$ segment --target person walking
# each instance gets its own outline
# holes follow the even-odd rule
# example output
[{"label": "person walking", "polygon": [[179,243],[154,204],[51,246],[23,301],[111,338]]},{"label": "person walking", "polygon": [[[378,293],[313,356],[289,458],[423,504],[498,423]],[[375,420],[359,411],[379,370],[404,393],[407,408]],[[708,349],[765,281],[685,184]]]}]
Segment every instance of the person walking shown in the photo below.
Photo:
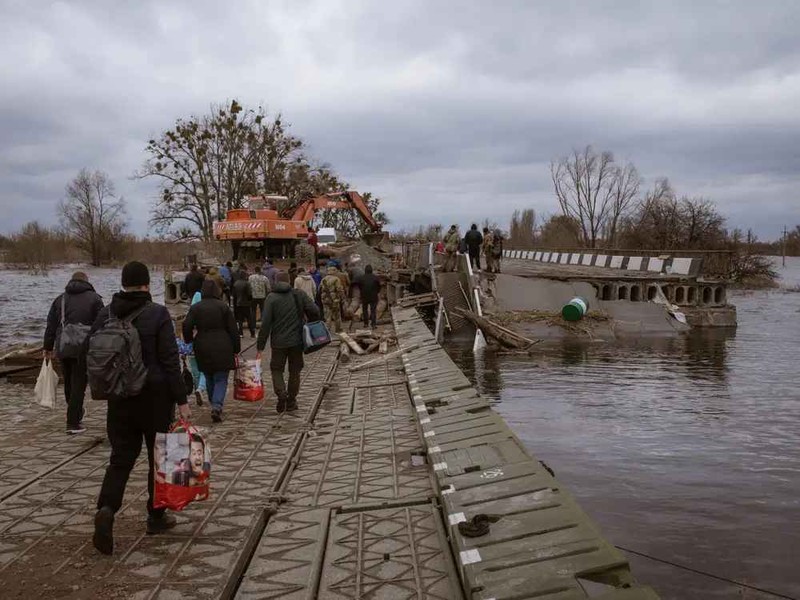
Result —
[{"label": "person walking", "polygon": [[338,270],[335,266],[328,266],[327,275],[323,278],[319,289],[320,297],[323,307],[326,323],[331,330],[335,333],[339,333],[342,328],[342,305],[345,299],[344,287],[340,278]]},{"label": "person walking", "polygon": [[316,297],[317,286],[312,276],[302,268],[300,268],[294,283],[294,288],[305,293],[313,302]]},{"label": "person walking", "polygon": [[272,259],[267,259],[265,263],[264,274],[268,279],[271,287],[274,287],[276,282],[275,277],[278,271],[274,265]]},{"label": "person walking", "polygon": [[235,318],[238,326],[239,335],[243,337],[243,323],[247,320],[248,329],[251,335],[251,338],[255,338],[255,320],[251,318],[252,296],[249,281],[247,274],[246,267],[243,267],[244,271],[240,270],[235,282],[234,281],[232,292]]},{"label": "person walking", "polygon": [[494,236],[491,232],[488,227],[484,227],[483,232],[483,238],[482,247],[486,265],[486,271],[491,273],[494,272],[494,258],[493,254],[494,248]]},{"label": "person walking", "polygon": [[191,307],[183,323],[184,342],[193,343],[194,352],[199,368],[205,377],[206,387],[211,407],[211,417],[214,422],[221,422],[225,398],[227,390],[229,372],[236,368],[236,357],[241,351],[240,333],[230,308],[221,298],[221,292],[213,281],[205,281],[203,287],[201,301]]},{"label": "person walking", "polygon": [[501,266],[503,255],[503,245],[504,239],[502,233],[499,229],[495,229],[493,233],[493,265],[495,273],[501,273]]},{"label": "person walking", "polygon": [[184,280],[183,290],[186,294],[189,300],[191,301],[195,294],[201,290],[203,281],[204,281],[205,277],[199,270],[197,264],[192,264]]},{"label": "person walking", "polygon": [[142,263],[134,260],[123,267],[121,275],[122,292],[115,293],[110,304],[101,310],[92,327],[92,332],[102,329],[111,316],[121,319],[129,318],[137,331],[141,343],[142,361],[147,370],[146,382],[140,393],[133,397],[108,400],[107,419],[107,433],[111,446],[111,454],[99,494],[94,522],[93,545],[101,554],[113,554],[113,525],[116,512],[121,508],[128,479],[140,452],[144,440],[148,455],[147,534],[157,534],[176,526],[176,518],[162,509],[153,509],[154,471],[154,447],[156,432],[168,432],[177,403],[180,417],[188,421],[191,415],[182,378],[178,348],[172,319],[166,307],[152,302],[149,269]]},{"label": "person walking", "polygon": [[263,308],[266,298],[270,291],[270,283],[267,277],[263,274],[260,266],[256,266],[254,270],[254,274],[249,276],[249,283],[252,300],[251,309],[251,321],[255,327],[257,317],[263,316]]},{"label": "person walking", "polygon": [[296,262],[292,261],[288,270],[289,280],[290,287],[294,287],[294,283],[298,272],[298,267]]},{"label": "person walking", "polygon": [[87,382],[85,348],[80,344],[80,340],[75,340],[79,344],[68,347],[58,348],[65,327],[72,325],[83,326],[83,330],[86,335],[103,307],[103,300],[95,291],[84,272],[78,271],[73,274],[64,291],[53,301],[48,314],[43,344],[45,358],[51,360],[56,354],[62,363],[64,386],[64,393],[67,406],[66,423],[66,433],[73,435],[87,431],[82,422],[84,413],[84,401]]},{"label": "person walking", "polygon": [[480,271],[480,254],[483,237],[478,230],[478,225],[473,223],[470,229],[465,236],[464,239],[466,245],[470,263],[473,269]]},{"label": "person walking", "polygon": [[[257,359],[261,360],[268,338],[271,346],[270,368],[274,389],[277,399],[276,409],[278,413],[298,410],[297,397],[300,386],[300,373],[304,366],[302,333],[304,320],[319,320],[319,312],[312,300],[305,294],[291,288],[288,273],[281,271],[276,274],[276,283],[265,304],[264,314],[257,341]],[[284,378],[284,371],[288,362],[289,376],[287,389]]]},{"label": "person walking", "polygon": [[231,295],[233,280],[233,265],[230,260],[220,267],[219,274],[223,282],[222,291],[228,302],[230,305],[232,298],[232,293]]},{"label": "person walking", "polygon": [[453,224],[449,229],[444,239],[446,259],[443,270],[445,272],[453,271],[457,266],[457,254],[459,246],[461,240],[457,225]]},{"label": "person walking", "polygon": [[361,297],[363,323],[366,328],[369,324],[373,328],[377,328],[377,307],[381,285],[378,277],[374,274],[372,265],[366,265],[363,275],[359,277],[359,282]]},{"label": "person walking", "polygon": [[[208,272],[205,278],[207,280],[211,280],[215,283],[222,293],[224,293],[226,286],[225,281],[216,267],[211,267]],[[202,286],[201,289],[202,292]]]}]

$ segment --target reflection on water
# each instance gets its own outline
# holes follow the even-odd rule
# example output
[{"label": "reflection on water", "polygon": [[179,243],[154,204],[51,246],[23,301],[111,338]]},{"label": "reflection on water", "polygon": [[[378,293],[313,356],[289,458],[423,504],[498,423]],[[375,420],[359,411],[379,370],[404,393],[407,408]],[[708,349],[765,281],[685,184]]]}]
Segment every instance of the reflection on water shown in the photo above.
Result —
[{"label": "reflection on water", "polygon": [[[797,575],[800,529],[800,375],[797,356],[800,337],[800,293],[777,291],[731,292],[731,300],[738,308],[739,330],[698,332],[680,338],[614,343],[548,343],[532,357],[486,355],[474,358],[470,347],[447,348],[484,394],[497,399],[497,409],[531,451],[547,463],[616,545],[800,598],[800,579]],[[768,598],[772,596],[750,592],[742,597],[740,588],[639,557],[630,556],[637,577],[655,587],[665,600]],[[793,259],[785,273],[786,287],[800,284],[800,260]]]}]

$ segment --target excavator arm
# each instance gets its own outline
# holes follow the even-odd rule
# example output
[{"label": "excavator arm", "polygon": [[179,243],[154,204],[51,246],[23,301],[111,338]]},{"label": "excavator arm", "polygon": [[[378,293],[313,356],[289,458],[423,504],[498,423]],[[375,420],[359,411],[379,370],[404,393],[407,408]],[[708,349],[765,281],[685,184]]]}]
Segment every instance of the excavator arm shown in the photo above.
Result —
[{"label": "excavator arm", "polygon": [[308,199],[298,206],[293,213],[292,220],[308,223],[314,218],[317,211],[325,209],[348,209],[355,210],[367,224],[373,232],[381,232],[381,225],[375,219],[360,194],[355,191],[347,191],[330,193]]}]

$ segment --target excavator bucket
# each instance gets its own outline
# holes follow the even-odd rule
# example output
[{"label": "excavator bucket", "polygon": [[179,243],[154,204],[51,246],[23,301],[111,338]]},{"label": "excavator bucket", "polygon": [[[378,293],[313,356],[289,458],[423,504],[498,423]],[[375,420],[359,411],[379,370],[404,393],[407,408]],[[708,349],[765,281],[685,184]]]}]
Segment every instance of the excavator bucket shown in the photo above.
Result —
[{"label": "excavator bucket", "polygon": [[388,232],[371,232],[369,233],[365,233],[362,237],[363,241],[370,247],[375,248],[384,248],[388,246],[389,242],[389,236]]}]

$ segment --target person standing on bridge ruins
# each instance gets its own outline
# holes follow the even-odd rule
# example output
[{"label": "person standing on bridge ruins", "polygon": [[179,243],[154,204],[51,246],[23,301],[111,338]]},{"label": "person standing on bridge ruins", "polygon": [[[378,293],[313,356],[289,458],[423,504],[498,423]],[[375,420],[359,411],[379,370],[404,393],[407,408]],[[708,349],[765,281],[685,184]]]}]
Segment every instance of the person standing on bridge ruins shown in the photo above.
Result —
[{"label": "person standing on bridge ruins", "polygon": [[122,291],[114,294],[111,303],[99,313],[92,328],[92,333],[103,328],[111,315],[123,319],[138,312],[132,322],[138,333],[141,344],[142,360],[147,370],[146,382],[141,392],[136,397],[109,399],[107,415],[107,434],[112,448],[111,455],[97,502],[98,511],[94,520],[93,545],[101,554],[113,554],[113,526],[115,513],[121,508],[128,478],[141,451],[143,438],[147,447],[149,468],[147,510],[147,534],[157,534],[172,528],[177,524],[175,517],[166,513],[164,509],[153,509],[155,433],[168,431],[177,403],[181,418],[189,420],[191,415],[181,374],[181,368],[173,321],[166,307],[153,303],[150,293],[150,275],[147,266],[134,260],[123,267],[121,278]]},{"label": "person standing on bridge ruins", "polygon": [[381,286],[380,281],[374,273],[372,265],[367,265],[364,269],[364,274],[360,277],[359,282],[361,296],[362,314],[364,327],[371,326],[373,329],[377,327],[377,307],[379,299],[379,294]]},{"label": "person standing on bridge ruins", "polygon": [[183,334],[185,343],[193,343],[194,353],[199,367],[205,376],[206,386],[211,407],[211,417],[214,422],[220,422],[227,389],[229,372],[236,368],[236,357],[241,351],[240,332],[231,309],[221,298],[221,292],[213,281],[205,281],[203,287],[201,301],[191,307],[183,323]]},{"label": "person standing on bridge ruins", "polygon": [[315,300],[316,296],[317,285],[312,276],[301,267],[298,271],[293,287],[298,290],[303,292],[313,301]]},{"label": "person standing on bridge ruins", "polygon": [[271,287],[274,287],[276,282],[275,277],[278,271],[274,265],[272,259],[268,258],[265,262],[264,270],[264,274],[268,279]]},{"label": "person standing on bridge ruins", "polygon": [[444,239],[446,258],[443,271],[448,272],[455,270],[457,266],[457,254],[461,238],[457,225],[452,224]]},{"label": "person standing on bridge ruins", "polygon": [[337,268],[332,265],[328,265],[327,274],[323,279],[320,285],[320,298],[322,302],[326,323],[334,333],[339,333],[342,328],[342,306],[346,297],[343,284]]},{"label": "person standing on bridge ruins", "polygon": [[84,412],[84,402],[87,380],[85,353],[83,348],[77,347],[72,350],[60,347],[61,335],[67,325],[82,325],[88,331],[103,307],[102,299],[95,291],[86,274],[79,271],[73,274],[63,293],[54,300],[48,314],[43,346],[45,357],[50,361],[55,353],[61,361],[63,373],[65,399],[67,404],[66,433],[72,435],[87,431],[82,423]]},{"label": "person standing on bridge ruins", "polygon": [[478,230],[478,225],[473,223],[464,238],[465,243],[467,247],[470,263],[473,269],[480,271],[480,255],[481,245],[483,241],[483,237]]},{"label": "person standing on bridge ruins", "polygon": [[494,237],[488,227],[483,227],[483,239],[482,246],[486,264],[486,271],[492,273],[494,270],[494,260],[493,255]]},{"label": "person standing on bridge ruins", "polygon": [[[319,319],[319,311],[311,299],[303,293],[290,287],[288,273],[280,270],[276,276],[276,284],[267,299],[257,342],[257,360],[261,360],[268,338],[271,346],[270,369],[277,402],[276,409],[278,413],[297,411],[297,397],[300,386],[300,374],[304,364],[303,360],[304,348],[302,336],[304,318],[313,321]],[[288,391],[283,376],[288,361],[289,372]]]}]

